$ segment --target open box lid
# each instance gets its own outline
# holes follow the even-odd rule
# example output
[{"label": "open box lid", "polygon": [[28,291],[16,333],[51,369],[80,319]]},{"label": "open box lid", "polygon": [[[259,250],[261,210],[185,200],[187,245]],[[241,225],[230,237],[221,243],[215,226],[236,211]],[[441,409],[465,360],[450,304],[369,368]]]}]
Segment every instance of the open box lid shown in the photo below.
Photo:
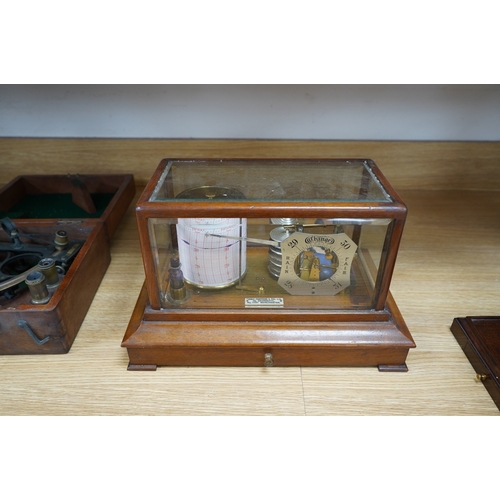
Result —
[{"label": "open box lid", "polygon": [[107,230],[108,237],[111,238],[135,194],[134,176],[130,174],[116,175],[87,175],[69,174],[67,175],[24,175],[18,176],[0,190],[0,219],[7,217],[18,222],[26,221],[59,221],[63,220],[84,221],[90,223],[103,222]]}]

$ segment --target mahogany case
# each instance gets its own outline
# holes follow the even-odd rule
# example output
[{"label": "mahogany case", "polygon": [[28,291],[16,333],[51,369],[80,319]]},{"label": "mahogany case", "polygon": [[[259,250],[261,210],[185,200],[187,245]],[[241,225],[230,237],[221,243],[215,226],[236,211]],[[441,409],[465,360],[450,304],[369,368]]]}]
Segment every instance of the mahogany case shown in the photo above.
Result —
[{"label": "mahogany case", "polygon": [[470,362],[476,373],[476,377],[484,386],[499,409],[500,409],[500,317],[490,316],[470,316],[461,318],[454,318],[451,327],[451,331]]},{"label": "mahogany case", "polygon": [[405,205],[372,160],[326,159],[163,159],[137,202],[136,213],[146,280],[122,342],[129,355],[129,370],[155,370],[158,365],[241,366],[375,366],[380,370],[407,371],[406,357],[415,344],[389,291],[389,287],[407,212]]},{"label": "mahogany case", "polygon": [[[0,218],[11,220],[21,235],[34,235],[36,241],[50,241],[58,230],[65,230],[69,240],[78,242],[81,246],[56,288],[50,291],[50,300],[44,304],[34,304],[27,288],[21,288],[11,299],[0,295],[0,354],[52,354],[67,353],[71,347],[111,260],[109,243],[135,194],[135,186],[132,174],[118,175],[80,175],[76,176],[54,175],[26,175],[17,177],[0,190]],[[0,230],[0,242],[9,243],[9,236]],[[21,241],[33,241],[22,236]]]}]

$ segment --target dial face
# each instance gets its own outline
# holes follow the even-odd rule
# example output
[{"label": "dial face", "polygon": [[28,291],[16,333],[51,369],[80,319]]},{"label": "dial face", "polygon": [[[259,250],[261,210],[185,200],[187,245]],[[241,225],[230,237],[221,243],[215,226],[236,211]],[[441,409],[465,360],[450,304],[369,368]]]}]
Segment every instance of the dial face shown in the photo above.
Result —
[{"label": "dial face", "polygon": [[334,295],[342,291],[350,285],[350,273],[352,261],[358,246],[344,233],[328,235],[310,234],[296,231],[281,243],[282,265],[278,282],[280,286],[292,295]]}]

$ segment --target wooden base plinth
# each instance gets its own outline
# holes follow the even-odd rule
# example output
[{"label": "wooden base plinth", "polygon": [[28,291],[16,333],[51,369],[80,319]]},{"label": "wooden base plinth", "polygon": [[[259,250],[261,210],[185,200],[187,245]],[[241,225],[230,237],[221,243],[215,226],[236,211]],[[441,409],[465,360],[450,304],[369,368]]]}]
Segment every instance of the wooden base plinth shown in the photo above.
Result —
[{"label": "wooden base plinth", "polygon": [[128,370],[153,370],[158,366],[317,366],[376,366],[382,371],[407,371],[406,360],[409,351],[415,344],[391,296],[385,311],[380,312],[380,321],[364,321],[365,316],[361,312],[357,321],[302,322],[278,321],[254,322],[229,320],[226,316],[224,321],[164,321],[152,320],[148,310],[147,289],[143,286],[121,346],[127,348],[130,362]]}]

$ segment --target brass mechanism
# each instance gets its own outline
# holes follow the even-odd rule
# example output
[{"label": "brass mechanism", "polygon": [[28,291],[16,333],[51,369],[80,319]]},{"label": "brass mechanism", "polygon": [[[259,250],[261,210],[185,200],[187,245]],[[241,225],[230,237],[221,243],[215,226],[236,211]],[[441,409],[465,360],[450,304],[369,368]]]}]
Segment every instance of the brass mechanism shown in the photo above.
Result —
[{"label": "brass mechanism", "polygon": [[52,258],[45,258],[40,260],[38,264],[38,268],[41,273],[45,276],[46,284],[48,289],[54,288],[58,286],[60,282],[59,274],[58,273],[55,260]]},{"label": "brass mechanism", "polygon": [[65,248],[68,244],[69,242],[67,232],[63,230],[60,230],[56,232],[56,233],[54,241],[54,244],[57,250],[61,250]]},{"label": "brass mechanism", "polygon": [[235,288],[238,290],[248,291],[250,292],[257,293],[260,295],[264,295],[265,293],[265,287],[261,286],[257,287],[247,286],[241,286],[237,285]]},{"label": "brass mechanism", "polygon": [[167,300],[175,304],[181,304],[185,302],[189,299],[189,294],[185,286],[185,282],[180,261],[178,257],[174,257],[170,259],[168,279],[169,281],[169,291],[167,294]]},{"label": "brass mechanism", "polygon": [[32,272],[26,277],[25,282],[30,292],[31,296],[31,302],[34,304],[45,304],[50,300],[50,296],[47,288],[45,276],[39,271]]}]

